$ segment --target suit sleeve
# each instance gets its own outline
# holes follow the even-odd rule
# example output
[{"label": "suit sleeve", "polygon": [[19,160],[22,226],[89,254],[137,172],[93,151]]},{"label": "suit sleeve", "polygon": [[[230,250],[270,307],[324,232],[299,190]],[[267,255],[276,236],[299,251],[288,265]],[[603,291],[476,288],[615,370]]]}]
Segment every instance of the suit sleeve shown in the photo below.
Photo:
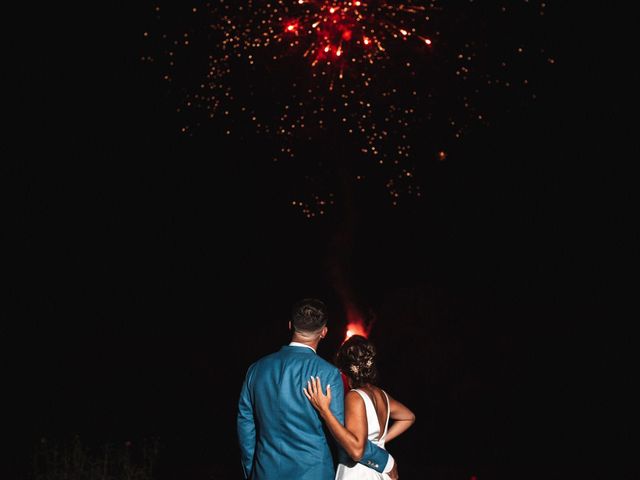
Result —
[{"label": "suit sleeve", "polygon": [[[381,473],[384,471],[390,456],[388,452],[367,440],[363,455],[359,462],[360,463]],[[345,396],[343,384],[339,371],[336,370],[329,380],[332,392],[332,399],[330,408],[335,417],[344,425],[344,396]],[[346,454],[340,446],[341,456],[346,456]]]},{"label": "suit sleeve", "polygon": [[390,457],[390,455],[386,450],[381,448],[369,441],[367,441],[365,445],[365,449],[362,457],[359,462],[360,463],[381,473],[385,470]]},{"label": "suit sleeve", "polygon": [[237,431],[241,453],[241,461],[245,480],[250,477],[253,464],[253,460],[256,444],[256,429],[253,412],[253,408],[250,391],[250,385],[252,370],[250,367],[243,383],[238,404],[237,427]]}]

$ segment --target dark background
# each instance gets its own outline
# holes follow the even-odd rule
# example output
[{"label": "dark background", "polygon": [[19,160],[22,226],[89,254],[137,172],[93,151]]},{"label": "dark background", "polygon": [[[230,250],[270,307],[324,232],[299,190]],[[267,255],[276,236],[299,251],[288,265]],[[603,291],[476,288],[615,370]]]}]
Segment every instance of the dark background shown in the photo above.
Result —
[{"label": "dark background", "polygon": [[[78,433],[90,445],[159,436],[163,443],[162,472],[165,478],[210,478],[210,471],[238,479],[235,412],[237,396],[247,365],[288,341],[287,322],[291,303],[305,295],[326,299],[331,311],[330,334],[318,353],[330,359],[344,334],[344,311],[328,274],[331,241],[343,227],[340,207],[321,220],[309,221],[287,206],[286,177],[275,178],[257,150],[213,130],[187,139],[175,134],[176,121],[159,82],[154,82],[133,55],[140,11],[127,18],[123,7],[90,15],[69,28],[48,21],[48,13],[66,17],[60,9],[31,17],[34,32],[15,66],[18,106],[11,135],[16,145],[3,169],[9,178],[6,267],[9,284],[5,332],[10,406],[8,426],[16,452],[10,465],[21,472],[39,438],[64,439]],[[631,136],[630,126],[622,122],[622,84],[613,73],[624,54],[580,34],[570,35],[563,16],[556,21],[559,67],[539,92],[539,101],[474,131],[441,162],[428,166],[423,199],[393,209],[372,186],[358,187],[353,204],[356,215],[348,278],[362,306],[375,320],[371,337],[380,349],[381,384],[416,412],[417,423],[390,447],[405,478],[569,478],[621,478],[630,462],[630,376],[626,353],[632,339],[624,333],[616,295],[628,292],[621,282],[634,236],[623,230],[629,199],[621,171],[630,158],[619,139]]]}]

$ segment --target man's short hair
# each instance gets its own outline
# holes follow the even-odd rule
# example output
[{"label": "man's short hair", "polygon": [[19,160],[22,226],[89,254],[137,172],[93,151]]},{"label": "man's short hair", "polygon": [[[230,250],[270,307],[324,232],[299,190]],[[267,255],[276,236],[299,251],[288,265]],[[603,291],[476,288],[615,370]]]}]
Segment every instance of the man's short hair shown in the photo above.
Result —
[{"label": "man's short hair", "polygon": [[292,327],[296,331],[312,333],[320,330],[327,324],[327,309],[324,303],[319,300],[311,298],[307,298],[297,302],[293,307],[292,312]]}]

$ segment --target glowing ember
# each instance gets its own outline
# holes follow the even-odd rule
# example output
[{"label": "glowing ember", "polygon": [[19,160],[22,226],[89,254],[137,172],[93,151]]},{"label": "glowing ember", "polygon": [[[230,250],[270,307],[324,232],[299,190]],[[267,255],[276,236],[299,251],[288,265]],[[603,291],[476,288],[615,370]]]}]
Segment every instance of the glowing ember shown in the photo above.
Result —
[{"label": "glowing ember", "polygon": [[354,335],[360,335],[368,338],[368,333],[366,327],[361,323],[348,323],[344,341],[350,338]]}]

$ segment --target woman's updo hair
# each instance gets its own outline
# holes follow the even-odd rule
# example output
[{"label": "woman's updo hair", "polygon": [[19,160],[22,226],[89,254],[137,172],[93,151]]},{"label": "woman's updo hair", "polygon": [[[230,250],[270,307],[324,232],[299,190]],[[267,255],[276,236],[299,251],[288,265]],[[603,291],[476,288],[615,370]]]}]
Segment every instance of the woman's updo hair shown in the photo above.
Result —
[{"label": "woman's updo hair", "polygon": [[353,388],[357,388],[370,383],[374,384],[377,378],[377,372],[375,360],[376,354],[376,350],[372,343],[366,338],[360,335],[353,335],[343,343],[336,355],[336,364],[343,373],[350,378]]}]

